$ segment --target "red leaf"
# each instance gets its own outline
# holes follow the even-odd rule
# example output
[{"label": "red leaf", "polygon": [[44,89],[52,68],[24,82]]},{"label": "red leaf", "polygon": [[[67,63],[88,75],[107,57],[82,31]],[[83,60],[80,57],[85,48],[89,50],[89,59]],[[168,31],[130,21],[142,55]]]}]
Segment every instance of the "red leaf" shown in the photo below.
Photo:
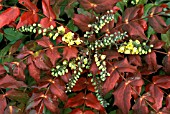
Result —
[{"label": "red leaf", "polygon": [[7,74],[6,76],[0,79],[0,88],[13,88],[26,87],[26,86],[22,81],[18,81],[16,80],[11,76]]},{"label": "red leaf", "polygon": [[12,65],[13,69],[13,76],[14,76],[21,80],[25,80],[25,74],[24,73],[26,66],[23,62],[17,63],[19,62],[12,62],[15,64]]},{"label": "red leaf", "polygon": [[156,56],[155,52],[150,52],[152,53],[147,54],[144,58],[146,62],[147,66],[142,68],[144,68],[142,71],[143,76],[145,74],[150,74],[155,72],[160,68],[163,66],[157,64]]},{"label": "red leaf", "polygon": [[77,108],[73,110],[72,111],[70,114],[83,114],[82,110],[78,108]]},{"label": "red leaf", "polygon": [[[114,88],[115,85],[119,78],[119,73],[116,71],[112,73],[108,72],[110,73],[110,77],[108,77],[104,83],[103,88],[103,94],[106,94],[107,93]],[[111,72],[112,72],[112,71],[111,70]]]},{"label": "red leaf", "polygon": [[20,11],[19,8],[15,7],[11,7],[9,8],[0,14],[0,28],[4,27],[3,26],[7,25],[16,20],[16,18],[20,15]]},{"label": "red leaf", "polygon": [[48,56],[50,60],[54,67],[55,65],[57,60],[61,57],[60,54],[56,48],[54,49],[48,49],[46,52],[47,58]]},{"label": "red leaf", "polygon": [[4,114],[4,111],[7,105],[5,96],[4,95],[0,95],[0,105],[1,103],[0,108],[0,114]]},{"label": "red leaf", "polygon": [[59,110],[56,104],[56,103],[53,102],[52,97],[51,99],[48,95],[47,98],[44,98],[43,101],[48,110],[49,110],[54,113],[59,113]]},{"label": "red leaf", "polygon": [[30,25],[34,24],[34,23],[38,22],[39,17],[38,14],[31,11],[27,11],[29,12],[24,12],[21,16],[18,24],[17,25],[16,29],[17,27],[17,29],[21,27],[21,26]]},{"label": "red leaf", "polygon": [[104,26],[101,30],[101,32],[105,32],[109,34],[110,34],[111,31],[114,26],[114,20],[111,21]]},{"label": "red leaf", "polygon": [[150,45],[151,43],[154,47],[152,48],[157,49],[163,48],[161,47],[164,46],[165,42],[161,40],[160,41],[156,35],[152,35],[150,39]]},{"label": "red leaf", "polygon": [[39,81],[40,77],[40,69],[38,69],[32,61],[31,57],[29,57],[28,60],[29,65],[28,66],[29,73],[31,77],[32,77],[37,81]]},{"label": "red leaf", "polygon": [[114,59],[118,59],[118,58],[123,56],[121,55],[116,51],[112,50],[111,50],[107,50],[103,52],[104,56],[105,54],[107,58],[106,59],[110,60]]},{"label": "red leaf", "polygon": [[123,22],[127,23],[123,25],[122,29],[126,31],[132,36],[140,36],[142,39],[147,40],[147,38],[144,33],[143,23],[141,23],[133,21],[132,20],[139,18],[141,18],[143,14],[144,10],[144,7],[142,5],[138,5],[140,6],[137,6],[129,8],[126,9],[123,15]]},{"label": "red leaf", "polygon": [[35,4],[34,4],[29,0],[19,0],[20,5],[21,4],[31,11],[38,12],[38,9]]},{"label": "red leaf", "polygon": [[158,111],[162,106],[163,96],[163,92],[162,91],[157,85],[151,84],[149,88],[149,90],[151,94],[152,97],[154,98],[155,102],[152,106],[154,109]]},{"label": "red leaf", "polygon": [[95,62],[93,62],[90,67],[90,73],[91,71],[93,75],[96,75],[97,74],[99,70]]},{"label": "red leaf", "polygon": [[96,97],[97,96],[95,96],[91,93],[90,93],[86,95],[86,99],[85,102],[86,106],[88,106],[97,110],[104,111],[105,109],[104,108],[100,103]]},{"label": "red leaf", "polygon": [[166,98],[166,107],[169,111],[170,109],[170,96],[169,94]]},{"label": "red leaf", "polygon": [[54,94],[63,101],[66,101],[67,100],[67,96],[65,92],[65,86],[64,82],[58,79],[56,79],[54,83],[51,84],[50,89],[53,94]]},{"label": "red leaf", "polygon": [[46,62],[46,60],[44,56],[45,55],[44,52],[37,53],[39,54],[39,55],[33,59],[34,63],[35,64],[37,68],[44,70],[49,70],[50,69],[45,62]]},{"label": "red leaf", "polygon": [[78,79],[78,81],[77,81],[75,86],[73,87],[72,91],[76,92],[74,91],[80,91],[86,88],[91,91],[94,92],[94,87],[92,85],[91,80],[90,82],[91,78],[88,78],[88,81],[86,78],[80,77],[82,78]]},{"label": "red leaf", "polygon": [[3,65],[0,64],[0,75],[4,74],[5,72],[6,74],[6,71],[3,66]]},{"label": "red leaf", "polygon": [[134,112],[134,114],[148,114],[149,112],[148,107],[146,101],[148,99],[152,99],[153,102],[155,100],[151,97],[146,93],[147,94],[145,94],[141,97],[137,99],[136,103],[134,104],[132,108]]},{"label": "red leaf", "polygon": [[10,55],[15,53],[18,49],[22,42],[22,40],[19,40],[15,42],[11,47],[9,51],[9,53]]},{"label": "red leaf", "polygon": [[114,96],[115,102],[114,100],[114,105],[117,105],[121,110],[123,114],[128,114],[129,110],[131,106],[130,100],[131,98],[131,88],[129,84],[125,82],[122,82],[119,86],[114,92],[113,94]]},{"label": "red leaf", "polygon": [[34,108],[39,105],[42,100],[42,96],[45,94],[42,93],[33,93],[33,94],[30,99],[29,98],[28,104],[26,108],[27,111],[31,109],[32,108]]},{"label": "red leaf", "polygon": [[9,106],[4,110],[6,111],[2,114],[22,114],[21,108],[19,108],[15,106]]},{"label": "red leaf", "polygon": [[154,76],[152,79],[153,83],[159,87],[166,89],[169,89],[170,87],[170,76]]},{"label": "red leaf", "polygon": [[54,27],[56,27],[56,22],[52,20],[49,19],[51,18],[42,18],[40,22],[40,23],[43,28],[47,28],[51,26],[52,25]]},{"label": "red leaf", "polygon": [[68,100],[66,104],[65,103],[65,108],[72,107],[80,106],[80,105],[84,104],[85,100],[85,96],[84,93],[80,92],[82,93],[80,93],[73,97],[69,99]]},{"label": "red leaf", "polygon": [[137,66],[142,66],[142,64],[141,57],[138,55],[129,55],[128,57],[129,63],[134,65]]},{"label": "red leaf", "polygon": [[168,54],[164,57],[162,62],[163,64],[163,68],[166,73],[166,74],[170,75],[170,51],[168,51]]},{"label": "red leaf", "polygon": [[89,24],[94,21],[93,17],[92,19],[91,16],[87,16],[82,14],[74,14],[73,20],[75,25],[79,27],[83,32],[91,30],[90,29],[90,27],[88,27],[88,23]]},{"label": "red leaf", "polygon": [[122,27],[123,30],[126,31],[132,36],[138,37],[138,36],[143,39],[146,40],[147,40],[147,38],[144,32],[144,30],[140,24],[136,22],[129,22],[128,24],[124,24]]},{"label": "red leaf", "polygon": [[50,0],[42,0],[42,4],[43,14],[46,16],[51,20],[56,19],[56,16],[54,12],[53,11],[53,10],[50,5]]},{"label": "red leaf", "polygon": [[96,114],[90,110],[86,110],[83,114]]},{"label": "red leaf", "polygon": [[137,70],[136,66],[134,66],[130,65],[126,57],[124,60],[117,62],[113,65],[115,66],[111,68],[114,69],[112,68],[117,68],[119,72],[127,72],[136,73],[137,71]]},{"label": "red leaf", "polygon": [[71,58],[76,58],[78,53],[78,52],[77,48],[72,46],[70,47],[66,46],[65,48],[64,46],[63,57],[69,61]]},{"label": "red leaf", "polygon": [[106,11],[107,10],[111,9],[119,0],[78,0],[78,2],[82,5],[84,9],[88,10],[92,9],[97,13],[101,13]]},{"label": "red leaf", "polygon": [[62,80],[66,83],[68,83],[70,78],[72,77],[70,76],[72,76],[70,72],[67,73],[62,76],[61,77]]},{"label": "red leaf", "polygon": [[49,47],[49,48],[53,48],[53,45],[48,37],[45,36],[40,39],[35,41],[39,44],[37,45],[39,45],[46,48]]},{"label": "red leaf", "polygon": [[152,15],[160,12],[161,12],[163,8],[158,6],[159,7],[153,7],[149,12],[150,15],[148,19],[149,24],[151,25],[154,30],[158,33],[166,33],[167,31],[168,29],[169,31],[169,27],[166,25],[165,21],[160,17],[162,16],[156,15]]}]

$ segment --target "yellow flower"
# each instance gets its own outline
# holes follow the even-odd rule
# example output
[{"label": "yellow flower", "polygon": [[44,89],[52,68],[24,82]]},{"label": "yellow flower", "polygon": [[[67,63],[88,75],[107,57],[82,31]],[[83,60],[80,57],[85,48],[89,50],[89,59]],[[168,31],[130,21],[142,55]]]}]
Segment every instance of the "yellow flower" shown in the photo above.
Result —
[{"label": "yellow flower", "polygon": [[79,39],[81,38],[78,38],[73,42],[77,43],[75,44],[78,45],[82,43],[83,41]]},{"label": "yellow flower", "polygon": [[123,53],[127,54],[131,54],[130,50],[125,50],[125,52]]},{"label": "yellow flower", "polygon": [[121,46],[118,51],[118,52],[123,53],[125,49],[125,46]]},{"label": "yellow flower", "polygon": [[135,40],[136,45],[137,44],[140,44],[139,40]]},{"label": "yellow flower", "polygon": [[72,40],[71,39],[68,43],[67,41],[68,45],[69,46],[70,46],[74,44],[74,41]]},{"label": "yellow flower", "polygon": [[65,33],[65,28],[62,26],[58,27],[57,26],[58,33],[62,35]]},{"label": "yellow flower", "polygon": [[125,47],[128,49],[132,50],[134,47],[132,43],[133,42],[129,42],[127,46]]}]

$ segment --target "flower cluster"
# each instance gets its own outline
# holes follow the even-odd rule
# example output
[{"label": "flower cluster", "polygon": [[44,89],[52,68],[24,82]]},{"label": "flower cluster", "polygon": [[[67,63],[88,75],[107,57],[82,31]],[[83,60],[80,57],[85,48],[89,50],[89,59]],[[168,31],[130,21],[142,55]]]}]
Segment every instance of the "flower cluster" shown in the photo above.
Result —
[{"label": "flower cluster", "polygon": [[74,33],[70,32],[67,33],[63,35],[65,36],[62,37],[62,41],[66,42],[68,45],[69,46],[76,44],[76,45],[80,45],[83,41],[79,39],[81,38],[77,38],[76,40],[72,39],[74,38]]},{"label": "flower cluster", "polygon": [[146,42],[143,42],[142,44],[137,40],[134,41],[130,39],[128,42],[124,42],[123,45],[122,43],[118,50],[118,52],[126,54],[140,54],[138,55],[146,54],[151,52],[151,47],[152,49],[153,45],[149,45],[151,46],[146,45]]},{"label": "flower cluster", "polygon": [[106,55],[96,54],[94,56],[95,62],[98,68],[101,72],[100,73],[100,78],[103,82],[104,81],[106,80],[106,76],[110,76],[110,75],[107,71],[106,67],[106,63],[105,58],[106,60]]},{"label": "flower cluster", "polygon": [[109,46],[116,45],[117,47],[117,43],[116,42],[120,40],[123,40],[126,36],[127,38],[127,32],[122,33],[118,32],[116,34],[116,32],[113,34],[105,34],[105,35],[101,40],[97,40],[93,43],[91,43],[88,47],[92,50],[99,48],[103,48],[107,46]]},{"label": "flower cluster", "polygon": [[114,17],[113,10],[107,11],[107,14],[104,15],[99,18],[100,17],[96,17],[96,20],[98,20],[94,23],[88,25],[89,28],[90,26],[91,30],[90,33],[88,30],[85,35],[84,33],[84,37],[85,37],[89,38],[94,32],[97,33],[99,33],[99,29],[100,30],[108,23],[114,19]]},{"label": "flower cluster", "polygon": [[90,64],[92,64],[87,60],[89,59],[85,56],[81,56],[77,57],[77,58],[72,60],[72,61],[69,62],[69,66],[71,69],[72,70],[73,70],[72,78],[70,78],[68,84],[67,82],[66,92],[71,92],[72,87],[73,88],[80,77],[80,76],[83,71],[83,69],[89,69],[90,68]]},{"label": "flower cluster", "polygon": [[68,61],[66,60],[64,60],[62,65],[57,65],[55,69],[53,67],[51,70],[51,75],[53,76],[57,76],[55,77],[66,75],[64,74],[68,73],[67,64],[68,66]]}]

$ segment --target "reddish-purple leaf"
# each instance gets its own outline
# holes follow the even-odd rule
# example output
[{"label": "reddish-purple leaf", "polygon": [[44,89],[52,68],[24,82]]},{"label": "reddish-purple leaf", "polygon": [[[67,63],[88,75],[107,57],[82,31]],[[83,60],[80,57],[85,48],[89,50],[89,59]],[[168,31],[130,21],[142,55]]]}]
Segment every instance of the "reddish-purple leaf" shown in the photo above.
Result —
[{"label": "reddish-purple leaf", "polygon": [[152,35],[150,39],[150,45],[151,43],[154,47],[152,48],[157,49],[163,48],[161,47],[164,46],[165,42],[161,40],[160,41],[156,35]]},{"label": "reddish-purple leaf", "polygon": [[141,57],[138,55],[129,55],[128,57],[129,63],[134,65],[137,66],[142,66],[142,64]]},{"label": "reddish-purple leaf", "polygon": [[84,104],[85,100],[85,94],[81,92],[82,93],[80,93],[73,97],[69,99],[68,100],[66,104],[65,103],[65,108],[70,107],[74,107],[79,106],[83,104]]},{"label": "reddish-purple leaf", "polygon": [[75,91],[73,92],[77,91],[81,91],[81,90],[86,88],[91,91],[94,92],[94,86],[93,88],[92,84],[90,80],[92,79],[90,79],[86,80],[88,79],[81,77],[83,78],[81,78],[77,81],[75,86],[73,87],[72,91]]},{"label": "reddish-purple leaf", "polygon": [[57,103],[54,103],[51,97],[47,96],[48,97],[43,99],[44,104],[47,108],[49,110],[54,113],[59,113],[59,110],[56,104]]},{"label": "reddish-purple leaf", "polygon": [[164,57],[162,62],[163,64],[163,68],[166,73],[166,74],[170,75],[170,50],[169,50],[167,55]]},{"label": "reddish-purple leaf", "polygon": [[151,84],[149,88],[149,90],[151,94],[152,97],[154,98],[155,102],[152,106],[154,109],[158,111],[162,106],[163,97],[163,93],[161,89],[156,85],[155,84]]},{"label": "reddish-purple leaf", "polygon": [[28,59],[28,65],[29,63],[28,67],[29,73],[31,77],[32,77],[37,81],[39,81],[40,77],[40,69],[37,68],[33,62],[30,56]]},{"label": "reddish-purple leaf", "polygon": [[118,51],[111,50],[107,50],[103,52],[104,56],[105,54],[107,58],[106,57],[107,60],[118,59],[119,57],[121,57],[119,58],[124,57],[117,52]]},{"label": "reddish-purple leaf", "polygon": [[16,18],[20,15],[20,11],[19,8],[15,7],[11,7],[5,10],[5,11],[0,14],[0,28],[1,28],[6,25],[7,25],[16,20]]},{"label": "reddish-purple leaf", "polygon": [[89,16],[88,16],[81,14],[74,14],[73,20],[75,25],[79,27],[83,32],[91,30],[90,29],[90,27],[88,27],[88,23],[89,24],[95,20]]},{"label": "reddish-purple leaf", "polygon": [[40,23],[43,28],[47,28],[51,26],[52,25],[54,27],[56,27],[56,22],[52,20],[49,19],[51,18],[42,18],[40,22]]},{"label": "reddish-purple leaf", "polygon": [[147,100],[152,103],[154,102],[154,99],[153,98],[148,95],[150,94],[145,93],[147,94],[145,94],[139,98],[138,98],[136,102],[133,106],[132,108],[134,113],[135,114],[148,114],[149,112],[148,107],[146,101]]},{"label": "reddish-purple leaf", "polygon": [[115,102],[114,100],[114,105],[118,106],[119,108],[120,110],[121,108],[122,114],[128,114],[129,110],[131,106],[130,99],[131,101],[131,89],[130,85],[126,82],[122,82],[119,86],[114,92],[113,94],[114,96]]},{"label": "reddish-purple leaf", "polygon": [[15,107],[17,106],[8,106],[5,110],[4,114],[22,114],[21,108]]},{"label": "reddish-purple leaf", "polygon": [[51,84],[50,89],[53,94],[54,94],[63,101],[66,101],[67,100],[67,96],[65,92],[65,85],[63,81],[58,79],[57,78],[54,82],[54,83]]},{"label": "reddish-purple leaf", "polygon": [[62,80],[66,83],[68,83],[70,78],[72,77],[71,73],[69,72],[67,73],[62,76],[61,77]]},{"label": "reddish-purple leaf", "polygon": [[53,10],[50,5],[50,0],[42,0],[42,4],[43,14],[47,17],[52,21],[54,19],[56,19],[56,16],[54,12],[53,11]]},{"label": "reddish-purple leaf", "polygon": [[115,64],[114,62],[114,67],[111,67],[116,69],[117,68],[119,72],[129,72],[133,73],[137,72],[137,67],[135,66],[130,65],[126,57],[124,60],[116,62]]},{"label": "reddish-purple leaf", "polygon": [[19,47],[22,42],[22,40],[19,40],[15,42],[11,47],[9,51],[9,54],[13,54],[17,51]]},{"label": "reddish-purple leaf", "polygon": [[128,32],[131,36],[138,37],[140,37],[142,39],[147,40],[147,38],[144,32],[144,30],[142,26],[137,22],[128,22],[128,23],[123,25],[122,28],[123,30]]},{"label": "reddish-purple leaf", "polygon": [[152,79],[153,83],[159,87],[166,89],[169,89],[170,87],[170,76],[161,76],[157,75],[159,76],[154,76]]},{"label": "reddish-purple leaf", "polygon": [[53,47],[53,45],[49,38],[45,36],[40,39],[35,41],[39,44],[37,45],[39,45],[46,48],[48,47],[51,48]]},{"label": "reddish-purple leaf", "polygon": [[157,64],[156,56],[155,52],[152,51],[151,53],[147,54],[144,58],[144,59],[146,62],[147,66],[145,67],[143,67],[142,72],[143,76],[144,75],[147,74],[145,75],[150,74],[156,72],[158,69],[162,67],[162,66]]},{"label": "reddish-purple leaf", "polygon": [[78,2],[82,5],[84,9],[88,10],[92,9],[97,13],[101,13],[106,11],[107,10],[111,9],[119,0],[78,0]]},{"label": "reddish-purple leaf", "polygon": [[3,66],[3,65],[0,64],[0,75],[4,74],[5,72],[6,74],[6,71]]},{"label": "reddish-purple leaf", "polygon": [[90,93],[86,95],[86,99],[85,102],[86,106],[88,106],[97,110],[104,111],[105,109],[104,108],[100,103],[94,94]]},{"label": "reddish-purple leaf", "polygon": [[4,114],[4,111],[7,105],[7,104],[6,100],[5,95],[0,95],[0,105],[1,103],[0,108],[0,114]]},{"label": "reddish-purple leaf", "polygon": [[21,27],[22,26],[31,25],[37,22],[38,22],[39,17],[38,14],[31,11],[27,11],[29,12],[24,12],[21,16],[18,24],[17,25],[16,29],[17,27],[17,29]]},{"label": "reddish-purple leaf", "polygon": [[83,114],[83,111],[81,109],[77,108],[73,110],[72,111],[70,114]]},{"label": "reddish-purple leaf", "polygon": [[13,76],[14,76],[21,80],[25,80],[25,74],[24,73],[26,66],[23,62],[18,63],[20,62],[12,62],[11,66],[12,64],[11,68],[12,67],[11,69],[13,70]]},{"label": "reddish-purple leaf", "polygon": [[75,58],[77,57],[78,51],[76,47],[70,46],[72,47],[67,46],[65,48],[64,46],[63,57],[69,61],[70,59]]},{"label": "reddish-purple leaf", "polygon": [[166,98],[166,107],[169,111],[170,109],[170,96],[169,94]]},{"label": "reddish-purple leaf", "polygon": [[162,17],[158,15],[153,15],[162,11],[163,7],[157,6],[155,7],[153,7],[149,12],[150,15],[148,19],[149,24],[151,25],[154,30],[158,33],[166,33],[167,31],[168,29],[169,31],[169,28],[166,24]]},{"label": "reddish-purple leaf", "polygon": [[35,4],[34,4],[29,0],[19,0],[20,5],[21,4],[31,11],[38,12],[38,9]]},{"label": "reddish-purple leaf", "polygon": [[90,73],[91,71],[93,75],[96,75],[97,74],[99,70],[95,62],[93,62],[90,67]]},{"label": "reddish-purple leaf", "polygon": [[43,56],[45,56],[44,52],[38,52],[38,56],[34,57],[33,62],[34,60],[34,64],[35,64],[37,68],[44,70],[49,70],[50,69],[48,65],[45,63],[46,61],[45,57]]},{"label": "reddish-purple leaf", "polygon": [[47,58],[48,56],[50,60],[54,67],[55,65],[57,60],[61,57],[60,54],[56,48],[52,49],[48,49],[46,52]]},{"label": "reddish-purple leaf", "polygon": [[25,85],[23,81],[18,81],[16,80],[11,76],[7,74],[6,76],[0,79],[0,88],[13,88],[26,87],[26,83]]},{"label": "reddish-purple leaf", "polygon": [[107,93],[115,87],[115,85],[119,78],[119,73],[116,71],[113,72],[113,71],[108,72],[110,73],[110,77],[108,77],[104,83],[103,88],[103,93],[106,94]]}]

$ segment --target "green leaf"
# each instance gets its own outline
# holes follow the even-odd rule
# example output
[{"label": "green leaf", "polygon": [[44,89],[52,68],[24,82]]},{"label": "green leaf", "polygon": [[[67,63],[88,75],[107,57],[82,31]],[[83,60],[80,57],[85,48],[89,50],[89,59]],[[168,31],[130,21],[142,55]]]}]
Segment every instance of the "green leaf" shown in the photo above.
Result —
[{"label": "green leaf", "polygon": [[147,32],[147,36],[149,39],[151,35],[155,34],[155,33],[154,29],[150,26],[149,25]]},{"label": "green leaf", "polygon": [[112,111],[108,114],[116,114],[116,110]]},{"label": "green leaf", "polygon": [[165,33],[167,34],[161,34],[161,38],[165,43],[166,41],[165,47],[166,51],[170,46],[170,30]]},{"label": "green leaf", "polygon": [[7,39],[10,41],[16,41],[22,38],[25,38],[27,36],[17,31],[12,28],[6,28],[4,31],[5,34],[4,35],[6,38]]},{"label": "green leaf", "polygon": [[1,42],[3,38],[3,34],[1,32],[0,34],[0,42]]},{"label": "green leaf", "polygon": [[139,3],[137,4],[145,4],[149,1],[147,0],[139,0]]},{"label": "green leaf", "polygon": [[63,114],[68,114],[73,110],[70,108],[66,108],[65,110],[64,108]]},{"label": "green leaf", "polygon": [[8,44],[8,45],[4,47],[4,48],[0,50],[0,62],[2,63],[9,50],[11,46],[11,44]]},{"label": "green leaf", "polygon": [[148,3],[150,4],[146,4],[144,7],[144,16],[147,16],[148,14],[147,15],[148,11],[155,5],[152,3]]},{"label": "green leaf", "polygon": [[121,12],[125,11],[124,10],[125,4],[124,2],[119,2],[115,5],[119,7]]},{"label": "green leaf", "polygon": [[73,20],[70,20],[68,24],[67,25],[68,28],[74,32],[76,32],[78,29],[78,27],[74,25]]}]

